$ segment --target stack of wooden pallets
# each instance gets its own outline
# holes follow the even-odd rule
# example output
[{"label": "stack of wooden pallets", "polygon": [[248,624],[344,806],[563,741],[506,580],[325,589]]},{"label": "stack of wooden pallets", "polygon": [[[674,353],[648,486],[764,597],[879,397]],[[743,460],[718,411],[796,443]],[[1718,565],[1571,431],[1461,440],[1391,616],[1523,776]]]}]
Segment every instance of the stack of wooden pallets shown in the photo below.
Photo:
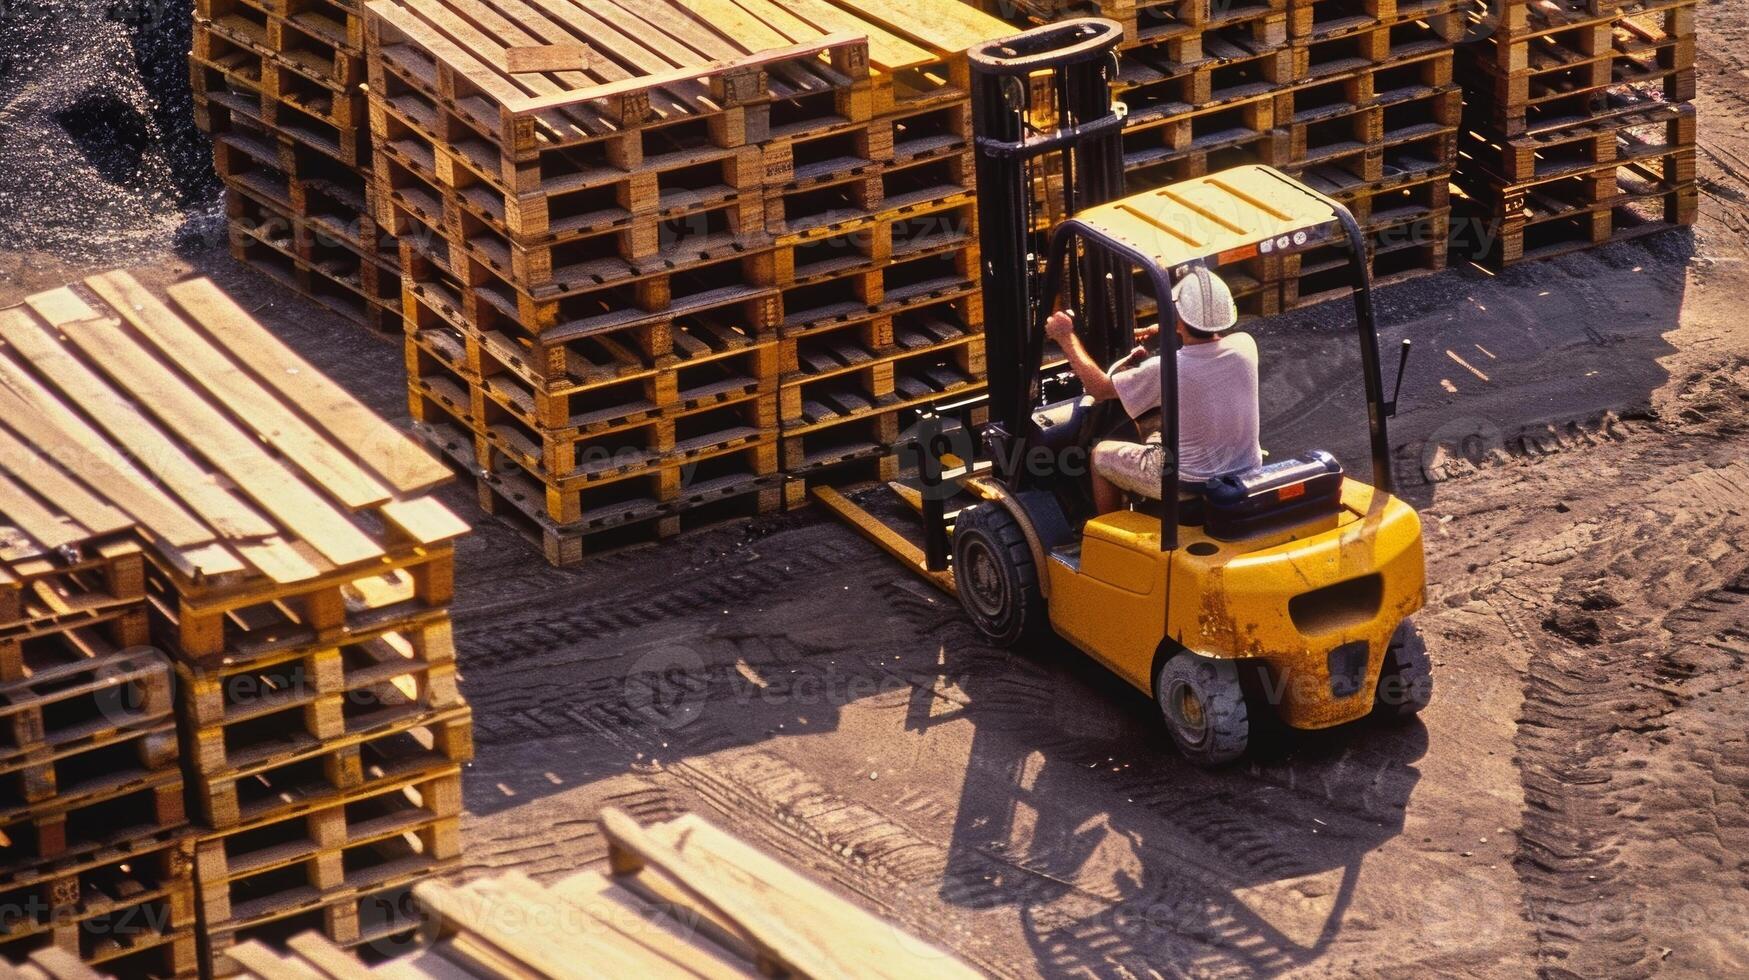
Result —
[{"label": "stack of wooden pallets", "polygon": [[1459,176],[1461,225],[1454,240],[1467,256],[1497,267],[1692,223],[1697,216],[1696,154],[1695,0],[1500,0],[1474,13],[1475,32],[1486,36],[1465,48],[1461,61],[1468,100]]},{"label": "stack of wooden pallets", "polygon": [[374,330],[398,334],[400,322],[399,258],[392,241],[375,222],[369,132],[364,100],[363,20],[358,0],[197,0],[190,61],[197,122],[214,137],[215,166],[226,187],[230,245],[233,255],[324,306]]},{"label": "stack of wooden pallets", "polygon": [[625,814],[608,809],[600,819],[610,850],[606,872],[584,871],[545,886],[515,873],[455,887],[429,881],[416,890],[430,919],[431,947],[370,969],[313,935],[295,938],[283,954],[258,945],[237,950],[236,957],[252,975],[268,980],[303,980],[314,975],[344,980],[373,976],[448,978],[473,977],[567,978],[582,974],[618,977],[785,977],[968,978],[981,975],[955,958],[858,907],[692,814],[640,827]]},{"label": "stack of wooden pallets", "polygon": [[[1072,5],[1046,0],[966,0],[993,11],[1011,12],[1017,25],[1093,14],[1123,24],[1117,97],[1129,107],[1124,140],[1128,190],[1135,192],[1251,162],[1273,165],[1349,205],[1368,232],[1375,276],[1382,280],[1445,268],[1450,192],[1462,98],[1453,78],[1454,47],[1462,28],[1461,0],[1097,0]],[[1264,315],[1317,300],[1342,284],[1339,255],[1314,251],[1288,260],[1250,259],[1221,269],[1246,314]],[[1039,187],[1041,227],[1063,217],[1059,186]],[[1048,92],[1033,95],[1041,124],[1053,122]]]},{"label": "stack of wooden pallets", "polygon": [[[31,446],[57,446],[53,420],[14,397],[9,363],[0,367],[0,450],[6,465],[0,476],[0,732],[0,906],[7,913],[0,945],[0,969],[38,950],[54,948],[109,972],[130,976],[189,977],[196,971],[192,842],[184,811],[169,663],[143,646],[148,638],[143,563],[132,519],[57,467],[58,458]],[[17,313],[0,312],[9,327]]]},{"label": "stack of wooden pallets", "polygon": [[[207,280],[171,286],[167,305],[123,272],[86,279],[83,294],[65,288],[31,296],[20,310],[0,311],[2,397],[43,419],[20,433],[137,525],[146,542],[143,586],[154,641],[174,663],[176,717],[186,778],[166,783],[179,820],[185,781],[197,824],[193,862],[203,967],[211,974],[234,972],[224,952],[237,941],[319,928],[338,943],[357,943],[404,928],[410,884],[448,866],[458,854],[459,766],[471,754],[470,715],[457,690],[449,621],[453,541],[467,527],[430,495],[449,470],[290,351]],[[135,822],[152,807],[137,803],[125,815]]]},{"label": "stack of wooden pallets", "polygon": [[662,535],[721,514],[774,509],[787,479],[799,501],[807,480],[862,460],[890,474],[902,410],[946,393],[976,388],[983,377],[964,48],[1009,28],[952,0],[895,5],[875,0],[614,0],[557,6],[509,0],[490,9],[464,0],[379,0],[368,7],[370,103],[381,224],[401,238],[411,409],[425,436],[478,478],[482,506],[525,527],[556,564],[578,560],[587,541],[613,540],[615,531]]}]

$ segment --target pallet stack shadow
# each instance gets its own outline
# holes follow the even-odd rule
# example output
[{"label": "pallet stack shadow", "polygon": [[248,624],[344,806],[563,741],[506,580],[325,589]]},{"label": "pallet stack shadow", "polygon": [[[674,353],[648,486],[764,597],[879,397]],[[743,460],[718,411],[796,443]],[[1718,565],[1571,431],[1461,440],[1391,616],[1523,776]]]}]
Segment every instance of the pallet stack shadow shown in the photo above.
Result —
[{"label": "pallet stack shadow", "polygon": [[[449,618],[454,540],[467,527],[429,493],[451,477],[447,467],[320,374],[205,279],[171,286],[167,305],[123,272],[86,279],[84,294],[65,288],[29,297],[22,309],[0,313],[5,397],[45,420],[27,438],[136,522],[145,543],[143,586],[153,643],[167,654],[174,671],[175,725],[184,769],[172,795],[179,818],[185,790],[194,826],[193,870],[201,968],[209,976],[236,972],[225,951],[237,942],[316,930],[346,946],[408,932],[412,883],[452,866],[459,853],[460,765],[471,755],[471,717],[458,692]],[[130,818],[153,810],[136,803]]]},{"label": "pallet stack shadow", "polygon": [[892,475],[903,412],[935,397],[977,390],[984,376],[964,47],[1009,29],[953,0],[894,5],[871,0],[618,1],[550,8],[509,0],[490,11],[460,0],[417,0],[368,5],[368,60],[381,222],[402,239],[411,410],[427,438],[478,478],[482,506],[525,528],[555,564],[577,561],[588,546],[628,536],[665,536],[693,523],[800,502],[809,479]]},{"label": "pallet stack shadow", "polygon": [[1564,0],[1535,3],[1497,0],[1473,15],[1475,33],[1487,36],[1464,47],[1460,62],[1466,91],[1466,121],[1458,179],[1461,226],[1454,240],[1465,256],[1496,268],[1693,223],[1697,215],[1694,0]]},{"label": "pallet stack shadow", "polygon": [[[1069,10],[1050,0],[966,0],[988,9],[1011,10],[1020,25],[1089,14],[1113,19],[1125,28],[1116,98],[1128,106],[1124,143],[1127,189],[1133,193],[1246,163],[1273,165],[1349,206],[1368,233],[1374,278],[1384,281],[1445,269],[1450,215],[1449,181],[1454,167],[1463,96],[1453,77],[1454,50],[1464,24],[1459,0],[1093,0]],[[1268,315],[1318,301],[1346,286],[1344,257],[1331,248],[1283,259],[1253,258],[1221,268],[1245,315]],[[1064,217],[1060,180],[1036,188],[1042,228]],[[1042,124],[1053,124],[1049,93],[1034,93]]]},{"label": "pallet stack shadow", "polygon": [[431,919],[431,946],[369,970],[315,936],[295,938],[286,954],[255,945],[237,952],[251,974],[266,980],[299,980],[316,975],[342,980],[379,975],[432,980],[473,977],[564,978],[578,976],[577,963],[588,963],[592,975],[619,977],[743,977],[760,976],[905,978],[918,976],[965,980],[982,974],[692,814],[640,827],[624,813],[609,809],[600,816],[609,851],[605,868],[584,870],[544,886],[516,872],[454,886],[435,881],[421,885],[417,894]]},{"label": "pallet stack shadow", "polygon": [[53,422],[8,395],[0,396],[0,444],[7,466],[0,478],[0,737],[0,904],[7,916],[0,940],[0,967],[45,949],[58,949],[108,974],[181,978],[195,974],[193,840],[186,820],[168,661],[144,646],[148,638],[144,568],[132,520],[29,447],[43,442]]},{"label": "pallet stack shadow", "polygon": [[400,260],[393,241],[375,221],[369,129],[364,97],[363,23],[359,0],[197,0],[190,65],[197,124],[214,138],[214,165],[225,186],[229,241],[233,256],[321,305],[375,332],[400,334]]}]

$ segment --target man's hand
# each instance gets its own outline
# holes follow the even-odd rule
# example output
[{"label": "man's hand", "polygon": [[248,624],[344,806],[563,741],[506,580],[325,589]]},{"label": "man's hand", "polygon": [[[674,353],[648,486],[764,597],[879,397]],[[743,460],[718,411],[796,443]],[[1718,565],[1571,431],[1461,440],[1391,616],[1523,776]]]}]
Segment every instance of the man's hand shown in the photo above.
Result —
[{"label": "man's hand", "polygon": [[1156,325],[1147,327],[1140,328],[1135,331],[1134,338],[1138,344],[1146,344],[1155,340],[1158,336],[1160,332],[1160,328]]},{"label": "man's hand", "polygon": [[1048,318],[1044,326],[1046,336],[1061,346],[1074,334],[1074,320],[1072,312],[1064,310],[1055,312]]}]

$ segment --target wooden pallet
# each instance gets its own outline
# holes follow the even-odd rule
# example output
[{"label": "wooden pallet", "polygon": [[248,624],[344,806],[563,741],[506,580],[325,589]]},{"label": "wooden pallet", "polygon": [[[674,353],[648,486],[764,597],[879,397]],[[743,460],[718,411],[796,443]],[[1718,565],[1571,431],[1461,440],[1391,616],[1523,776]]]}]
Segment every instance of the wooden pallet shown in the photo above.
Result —
[{"label": "wooden pallet", "polygon": [[687,480],[676,499],[663,503],[644,498],[622,499],[582,512],[578,520],[563,523],[550,517],[551,495],[537,482],[519,473],[475,473],[480,506],[526,537],[554,566],[574,565],[598,551],[630,544],[665,540],[686,531],[772,512],[779,507],[782,480],[773,454],[767,473],[704,471],[699,479]]},{"label": "wooden pallet", "polygon": [[184,754],[189,770],[205,778],[243,768],[256,768],[391,730],[464,704],[457,688],[455,657],[446,616],[436,612],[422,624],[385,628],[339,645],[296,650],[289,658],[282,652],[203,670],[189,664],[178,664]]},{"label": "wooden pallet", "polygon": [[1603,16],[1535,22],[1519,30],[1502,28],[1488,41],[1466,48],[1462,58],[1471,101],[1470,114],[1476,121],[1509,136],[1558,128],[1613,114],[1625,97],[1640,91],[1679,103],[1695,97],[1695,42],[1694,5],[1688,0],[1647,0],[1618,8]]},{"label": "wooden pallet", "polygon": [[195,870],[202,928],[210,934],[323,906],[339,896],[429,874],[452,863],[459,855],[460,769],[453,767],[408,779],[379,783],[326,800],[323,806],[199,835],[195,850]]},{"label": "wooden pallet", "polygon": [[[231,954],[240,949],[268,949],[282,946],[309,949],[315,941],[331,952],[326,958],[332,968],[336,957],[358,956],[359,969],[388,955],[417,948],[423,920],[412,890],[424,876],[340,895],[321,904],[288,914],[203,934],[198,951],[205,976],[220,978],[245,974],[245,965]],[[245,975],[260,975],[252,960]]]},{"label": "wooden pallet", "polygon": [[1504,185],[1530,182],[1569,173],[1596,169],[1617,159],[1659,149],[1694,146],[1698,134],[1695,108],[1686,104],[1655,103],[1633,112],[1560,129],[1510,138],[1473,130],[1467,133],[1462,147],[1466,173]]},{"label": "wooden pallet", "polygon": [[1600,167],[1559,172],[1526,183],[1507,185],[1462,180],[1462,216],[1487,233],[1460,238],[1465,257],[1498,268],[1529,259],[1543,258],[1694,223],[1698,212],[1695,148],[1655,145],[1640,148]]},{"label": "wooden pallet", "polygon": [[[195,915],[192,869],[194,840],[186,834],[149,839],[136,849],[99,851],[43,864],[0,885],[0,902],[9,912],[6,934],[0,937],[0,963],[45,943],[77,957],[79,961],[107,971],[121,960],[154,966],[149,970],[128,969],[127,976],[190,976],[196,968],[192,938]],[[167,946],[154,956],[147,952]]]},{"label": "wooden pallet", "polygon": [[0,814],[0,833],[5,837],[0,849],[1,882],[19,870],[37,867],[52,859],[73,859],[109,847],[132,847],[138,842],[164,834],[179,835],[186,824],[182,773],[172,764],[149,773],[95,780],[77,793],[67,793],[39,804],[9,809]]},{"label": "wooden pallet", "polygon": [[211,976],[230,973],[222,953],[234,944],[255,937],[300,932],[314,926],[338,942],[356,944],[403,930],[402,915],[383,915],[383,909],[405,909],[404,892],[415,882],[453,868],[459,858],[460,772],[455,767],[329,799],[326,805],[199,837],[194,862],[203,946],[202,961]]},{"label": "wooden pallet", "polygon": [[[350,100],[355,99],[363,62],[359,52],[331,51],[328,71],[316,69],[310,60],[290,60],[263,47],[258,28],[248,29],[238,16],[218,21],[196,20],[191,57],[191,82],[201,101],[195,119],[209,132],[222,125],[225,114],[254,116],[296,141],[320,148],[341,161],[355,166],[369,164],[368,131]],[[302,79],[302,91],[296,84],[287,79]],[[254,10],[239,3],[239,11]]]},{"label": "wooden pallet", "polygon": [[908,350],[900,350],[895,346],[870,350],[852,332],[811,336],[800,349],[796,369],[784,375],[780,396],[780,410],[785,434],[869,413],[908,407],[974,389],[984,377],[984,337],[966,332]]},{"label": "wooden pallet", "polygon": [[[74,475],[121,496],[149,540],[148,562],[173,600],[178,652],[196,658],[224,650],[226,614],[298,597],[304,607],[302,627],[320,631],[346,626],[343,587],[406,569],[426,579],[427,602],[447,597],[448,548],[467,527],[426,494],[450,477],[447,469],[292,352],[208,281],[199,280],[170,287],[170,307],[122,272],[87,279],[97,307],[67,288],[33,295],[23,307],[0,312],[0,333],[9,345],[0,370],[19,392],[20,410],[32,412],[39,445],[78,445],[89,450]],[[131,455],[162,481],[152,482],[125,460]],[[79,405],[92,421],[75,416],[68,405]]]},{"label": "wooden pallet", "polygon": [[209,829],[221,830],[294,816],[338,799],[450,770],[471,760],[473,753],[471,712],[463,707],[438,712],[418,714],[217,773],[195,783],[193,795],[202,824]]},{"label": "wooden pallet", "polygon": [[42,669],[26,679],[0,685],[0,735],[7,745],[0,752],[0,813],[15,814],[55,797],[67,800],[103,792],[115,785],[176,765],[177,749],[171,705],[171,670],[161,655],[151,651],[125,653],[110,646],[95,627],[83,627],[58,634],[50,640],[67,645],[66,664]]}]

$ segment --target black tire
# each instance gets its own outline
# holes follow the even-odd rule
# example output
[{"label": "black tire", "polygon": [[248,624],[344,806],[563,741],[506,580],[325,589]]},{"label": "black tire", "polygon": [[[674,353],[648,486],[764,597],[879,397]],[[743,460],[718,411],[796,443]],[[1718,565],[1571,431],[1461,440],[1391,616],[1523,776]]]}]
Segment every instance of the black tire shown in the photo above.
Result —
[{"label": "black tire", "polygon": [[959,513],[954,532],[953,550],[956,591],[967,614],[990,642],[1006,648],[1036,637],[1045,630],[1048,619],[1037,568],[1031,548],[1019,523],[1005,507],[995,501],[986,501]]},{"label": "black tire", "polygon": [[1197,766],[1218,766],[1244,755],[1251,741],[1251,718],[1237,663],[1230,660],[1208,658],[1184,651],[1163,662],[1155,677],[1155,698],[1167,727],[1183,755]]},{"label": "black tire", "polygon": [[1405,621],[1393,636],[1382,664],[1374,699],[1373,717],[1386,721],[1407,719],[1417,714],[1431,702],[1434,685],[1431,660],[1420,632],[1412,623]]}]

